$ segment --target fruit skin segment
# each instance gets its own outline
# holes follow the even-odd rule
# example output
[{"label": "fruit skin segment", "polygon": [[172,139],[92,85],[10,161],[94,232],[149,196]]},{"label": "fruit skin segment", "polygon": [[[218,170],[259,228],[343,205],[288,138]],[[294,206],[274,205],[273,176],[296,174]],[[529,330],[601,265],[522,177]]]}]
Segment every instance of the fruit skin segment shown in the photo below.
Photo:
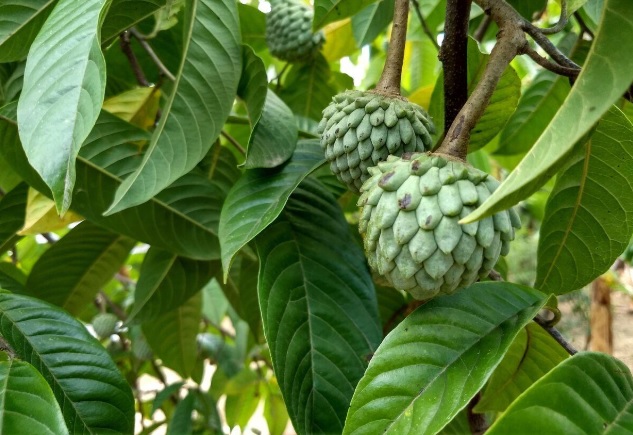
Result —
[{"label": "fruit skin segment", "polygon": [[270,53],[280,59],[292,63],[308,61],[320,50],[325,41],[325,37],[322,31],[312,33],[313,12],[310,7],[296,0],[276,0],[271,3],[271,10],[266,16],[266,40]]},{"label": "fruit skin segment", "polygon": [[408,291],[415,299],[428,299],[439,294],[450,294],[488,275],[501,255],[507,255],[516,229],[520,228],[520,219],[513,209],[503,211],[479,221],[462,225],[458,221],[473,211],[498,187],[499,182],[489,175],[465,163],[436,155],[418,153],[401,157],[392,156],[368,169],[371,176],[362,186],[358,204],[361,208],[359,230],[363,238],[365,251],[370,267],[397,289]]},{"label": "fruit skin segment", "polygon": [[318,132],[321,136],[321,146],[333,172],[352,192],[359,193],[362,185],[370,176],[368,169],[382,161],[386,160],[389,155],[400,155],[407,153],[429,151],[434,143],[430,135],[435,133],[435,127],[429,115],[422,107],[399,96],[386,96],[373,91],[349,90],[335,96],[332,102],[323,110],[323,117],[318,127]]}]

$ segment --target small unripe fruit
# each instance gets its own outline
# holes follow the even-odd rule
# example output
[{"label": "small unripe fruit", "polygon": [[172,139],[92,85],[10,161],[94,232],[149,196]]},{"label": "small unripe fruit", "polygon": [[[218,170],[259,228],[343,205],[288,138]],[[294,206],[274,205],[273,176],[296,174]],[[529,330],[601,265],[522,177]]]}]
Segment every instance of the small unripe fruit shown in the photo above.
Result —
[{"label": "small unripe fruit", "polygon": [[119,319],[114,314],[108,313],[100,313],[95,316],[92,321],[92,326],[95,332],[99,338],[104,339],[109,337],[116,332],[116,326]]},{"label": "small unripe fruit", "polygon": [[287,62],[299,62],[309,60],[319,51],[325,40],[323,31],[312,33],[312,24],[313,12],[311,8],[297,0],[278,0],[271,3],[271,10],[266,17],[266,42],[272,55]]}]

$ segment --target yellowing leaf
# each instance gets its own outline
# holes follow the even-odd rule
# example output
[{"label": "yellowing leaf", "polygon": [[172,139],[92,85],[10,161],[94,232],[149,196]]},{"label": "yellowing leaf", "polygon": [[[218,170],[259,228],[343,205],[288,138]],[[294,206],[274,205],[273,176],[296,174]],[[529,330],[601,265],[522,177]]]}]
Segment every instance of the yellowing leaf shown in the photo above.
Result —
[{"label": "yellowing leaf", "polygon": [[59,230],[65,228],[71,223],[83,220],[83,217],[71,211],[65,213],[63,217],[59,216],[56,210],[54,202],[31,187],[28,192],[27,201],[26,214],[24,226],[18,233],[20,235],[32,235]]},{"label": "yellowing leaf", "polygon": [[416,90],[410,95],[407,97],[409,101],[419,105],[423,107],[428,110],[430,103],[431,98],[434,88],[434,83],[420,88]]},{"label": "yellowing leaf", "polygon": [[159,106],[160,96],[160,90],[155,87],[143,87],[124,92],[108,99],[104,102],[103,109],[124,120],[130,123],[146,130],[152,127],[154,124]]},{"label": "yellowing leaf", "polygon": [[328,61],[335,61],[351,54],[358,49],[357,48],[353,34],[351,18],[347,18],[347,19],[329,24],[324,29],[326,42],[323,47],[323,54]]}]

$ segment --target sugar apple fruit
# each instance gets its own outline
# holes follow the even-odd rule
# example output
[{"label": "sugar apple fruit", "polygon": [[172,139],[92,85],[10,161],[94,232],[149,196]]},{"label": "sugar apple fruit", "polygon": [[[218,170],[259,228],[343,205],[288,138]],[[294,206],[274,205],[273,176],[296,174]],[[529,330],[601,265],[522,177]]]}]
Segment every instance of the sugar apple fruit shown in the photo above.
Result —
[{"label": "sugar apple fruit", "polygon": [[103,339],[109,337],[116,332],[116,326],[119,319],[114,314],[108,313],[100,313],[95,316],[92,321],[92,326],[94,330],[98,337]]},{"label": "sugar apple fruit", "polygon": [[362,207],[359,227],[368,261],[372,269],[386,278],[395,288],[406,291],[418,299],[428,299],[438,294],[449,294],[476,281],[480,277],[488,276],[500,256],[508,254],[510,241],[514,239],[514,229],[520,227],[520,220],[514,210],[503,211],[479,221],[467,224],[458,224],[459,220],[477,208],[498,186],[499,182],[487,174],[464,163],[433,154],[413,154],[402,158],[393,156],[369,169],[371,176],[362,187],[358,205]]},{"label": "sugar apple fruit", "polygon": [[389,97],[371,91],[365,92],[352,90],[336,95],[333,100],[323,111],[323,118],[318,127],[318,131],[321,135],[321,144],[332,171],[351,191],[358,193],[364,182],[370,177],[368,169],[391,155],[399,156],[406,152],[423,152],[431,149],[432,143],[431,134],[435,132],[435,128],[429,116],[423,108],[400,97]]},{"label": "sugar apple fruit", "polygon": [[277,0],[271,4],[271,10],[266,17],[266,42],[272,55],[287,62],[299,62],[309,60],[321,47],[325,40],[324,33],[320,31],[316,33],[312,33],[313,10],[299,0]]}]

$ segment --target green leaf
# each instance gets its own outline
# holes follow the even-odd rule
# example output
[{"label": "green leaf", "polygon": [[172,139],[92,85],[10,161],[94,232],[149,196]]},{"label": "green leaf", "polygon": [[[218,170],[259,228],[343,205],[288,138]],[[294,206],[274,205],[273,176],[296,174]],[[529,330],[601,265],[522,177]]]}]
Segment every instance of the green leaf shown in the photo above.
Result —
[{"label": "green leaf", "polygon": [[224,204],[220,217],[220,238],[224,276],[225,281],[233,259],[236,253],[270,224],[280,214],[290,195],[303,179],[312,171],[323,163],[323,154],[316,140],[304,140],[299,142],[293,156],[287,164],[280,168],[247,170],[235,184],[229,193]]},{"label": "green leaf", "polygon": [[194,408],[195,400],[195,395],[194,391],[189,391],[186,397],[177,404],[167,430],[167,435],[175,435],[188,434],[192,433],[192,415]]},{"label": "green leaf", "polygon": [[38,368],[50,386],[62,410],[69,433],[102,433],[107,432],[132,433],[134,426],[134,400],[131,389],[102,345],[74,318],[57,307],[30,297],[5,293],[0,293],[0,333],[20,358]]},{"label": "green leaf", "polygon": [[252,48],[246,45],[242,45],[242,71],[237,91],[237,95],[245,102],[251,125],[255,126],[258,122],[261,116],[265,104],[268,87],[268,82],[265,65],[261,58],[255,54]]},{"label": "green leaf", "polygon": [[508,3],[514,7],[521,15],[531,21],[535,14],[543,10],[547,7],[547,0],[508,0]]},{"label": "green leaf", "polygon": [[107,46],[120,34],[151,15],[158,10],[167,4],[168,0],[145,0],[141,1],[133,0],[113,0],[101,28],[102,46]]},{"label": "green leaf", "polygon": [[369,358],[380,341],[381,333],[374,290],[362,251],[352,239],[342,212],[335,200],[319,182],[308,178],[292,196],[279,218],[256,239],[260,261],[259,296],[265,333],[267,338],[275,372],[294,427],[298,433],[340,433],[354,388],[364,372]]},{"label": "green leaf", "polygon": [[12,434],[25,433],[58,435],[56,434],[69,434],[61,410],[50,387],[42,376],[33,366],[26,362],[16,360],[0,361],[0,427],[3,433]]},{"label": "green leaf", "polygon": [[31,164],[50,188],[59,214],[64,214],[70,206],[76,176],[75,163],[80,147],[96,122],[104,97],[106,76],[104,58],[100,48],[99,29],[102,16],[109,5],[109,0],[98,0],[82,2],[71,0],[59,0],[32,44],[26,63],[23,88],[18,105],[19,134],[26,154]]},{"label": "green leaf", "polygon": [[24,288],[27,277],[20,269],[11,263],[5,262],[0,262],[0,288],[7,290],[13,293],[24,293]]},{"label": "green leaf", "polygon": [[536,314],[546,301],[546,295],[527,287],[503,282],[487,282],[473,285],[453,295],[435,298],[412,313],[385,338],[373,357],[365,374],[355,391],[345,426],[344,434],[399,434],[403,433],[434,434],[444,427],[470,400],[479,391],[500,361],[516,335]]},{"label": "green leaf", "polygon": [[142,322],[154,321],[162,315],[182,305],[205,286],[220,267],[219,262],[199,261],[190,259],[165,251],[150,247],[144,258],[140,271],[140,276],[136,286],[134,304],[128,322],[135,320]]},{"label": "green leaf", "polygon": [[381,0],[368,6],[352,17],[352,21],[353,35],[359,46],[367,45],[374,41],[379,34],[383,32],[392,20],[394,11],[394,2],[387,0]]},{"label": "green leaf", "polygon": [[[139,162],[138,147],[131,144],[148,139],[147,133],[103,111],[98,121],[80,152],[77,162],[77,187],[74,192],[73,210],[95,223],[111,230],[164,249],[196,259],[218,259],[220,255],[217,228],[223,195],[218,185],[198,173],[191,173],[178,180],[156,197],[144,204],[107,217],[101,215],[109,204],[114,193],[122,178],[134,170]],[[50,192],[34,170],[30,167],[19,142],[13,104],[0,109],[0,153],[30,185],[50,197]],[[209,175],[213,175],[216,171],[210,170]]]},{"label": "green leaf", "polygon": [[[227,424],[231,427],[239,426],[244,431],[249,421],[255,412],[261,400],[261,395],[262,383],[255,374],[251,381],[239,386],[239,390],[230,392],[234,394],[228,394],[225,403],[225,409]],[[228,382],[231,383],[235,378]],[[227,389],[232,388],[227,386]]]},{"label": "green leaf", "polygon": [[106,283],[110,281],[125,261],[136,241],[100,227],[88,221],[84,221],[69,232],[46,251],[34,265],[26,283],[26,291],[30,295],[58,306],[76,316],[82,312]]},{"label": "green leaf", "polygon": [[181,382],[176,382],[167,386],[157,393],[152,403],[152,407],[148,417],[152,417],[157,410],[161,408],[164,403],[173,395],[178,393],[185,383],[184,381],[179,381]]},{"label": "green leaf", "polygon": [[0,254],[1,254],[12,248],[15,243],[21,238],[17,233],[23,227],[25,219],[28,190],[28,184],[21,183],[5,195],[0,201]]},{"label": "green leaf", "polygon": [[267,48],[265,35],[266,29],[266,18],[264,13],[260,11],[255,7],[246,4],[238,3],[238,11],[241,27],[242,42],[252,47],[256,52]]},{"label": "green leaf", "polygon": [[184,53],[171,94],[140,165],[118,188],[111,206],[104,214],[109,215],[147,201],[192,169],[202,160],[217,138],[233,104],[241,70],[241,46],[236,2],[232,0],[192,0],[185,9],[185,26]]},{"label": "green leaf", "polygon": [[611,356],[600,353],[581,352],[563,362],[533,385],[514,402],[486,433],[492,435],[513,433],[519,426],[524,433],[539,433],[556,435],[571,434],[623,434],[633,432],[633,380],[630,370],[625,364]]},{"label": "green leaf", "polygon": [[604,14],[589,54],[577,81],[562,106],[531,150],[501,185],[478,209],[462,220],[463,223],[472,222],[493,214],[498,211],[508,208],[537,191],[561,166],[578,141],[584,136],[633,82],[633,57],[629,55],[633,50],[633,38],[623,38],[622,35],[633,33],[633,23],[628,17],[633,16],[633,3],[628,0],[605,0]]},{"label": "green leaf", "polygon": [[633,231],[633,146],[631,142],[633,135],[633,125],[619,109],[613,107],[599,123],[591,138],[566,159],[566,165],[557,178],[555,186],[548,199],[539,239],[536,287],[548,293],[562,294],[583,287],[605,272],[625,249]]},{"label": "green leaf", "polygon": [[[521,91],[521,82],[516,72],[512,67],[508,66],[501,77],[482,116],[471,132],[469,147],[469,152],[475,151],[483,147],[500,132],[517,107]],[[468,82],[469,94],[472,93],[484,74],[490,55],[481,53],[476,41],[469,37],[468,46]],[[432,96],[430,111],[437,129],[436,137],[441,137],[444,132],[444,95],[443,74],[439,75]]]},{"label": "green leaf", "polygon": [[492,375],[479,402],[475,408],[475,412],[503,412],[515,399],[535,382],[567,358],[568,354],[544,329],[532,321],[519,333],[505,355],[503,359]]},{"label": "green leaf", "polygon": [[377,0],[315,0],[314,7],[313,30],[315,31],[323,27],[327,24],[344,19],[353,15]]},{"label": "green leaf", "polygon": [[281,394],[279,391],[278,387],[275,383],[275,387],[274,391],[269,391],[266,397],[264,407],[264,415],[269,431],[271,435],[283,435],[289,419],[287,410]]},{"label": "green leaf", "polygon": [[280,96],[292,111],[298,116],[315,120],[320,121],[322,117],[322,111],[330,102],[332,98],[337,92],[335,87],[329,82],[332,76],[329,64],[325,58],[319,53],[311,63],[299,64],[295,65],[288,71]]},{"label": "green leaf", "polygon": [[142,329],[148,343],[158,358],[162,360],[164,365],[174,370],[184,378],[189,377],[193,370],[196,361],[197,349],[196,337],[200,326],[201,318],[202,292],[197,292],[181,306],[162,315],[154,320],[143,323]]},{"label": "green leaf", "polygon": [[25,58],[32,43],[41,27],[51,12],[57,0],[4,0],[0,6],[0,63],[11,62],[21,60]]}]

